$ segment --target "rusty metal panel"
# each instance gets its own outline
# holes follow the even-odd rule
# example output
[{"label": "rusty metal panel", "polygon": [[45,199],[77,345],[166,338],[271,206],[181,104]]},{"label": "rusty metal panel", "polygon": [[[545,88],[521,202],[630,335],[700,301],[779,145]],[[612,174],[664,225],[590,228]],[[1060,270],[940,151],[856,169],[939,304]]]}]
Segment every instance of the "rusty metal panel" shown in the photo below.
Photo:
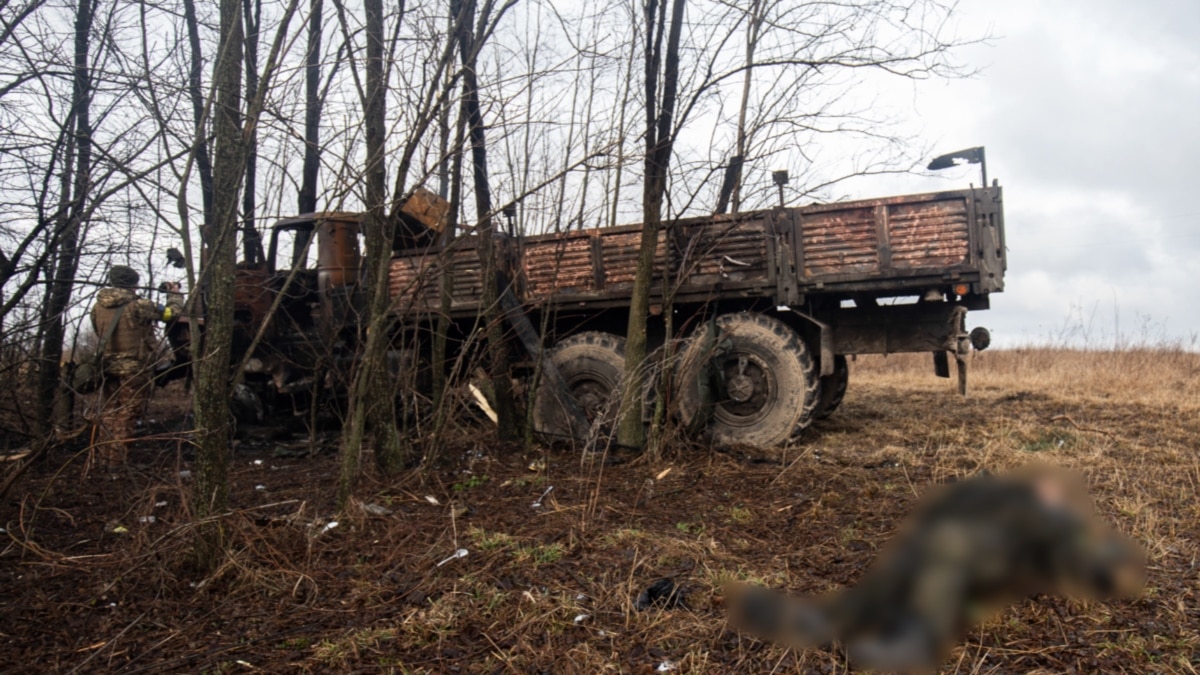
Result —
[{"label": "rusty metal panel", "polygon": [[871,274],[879,270],[879,239],[877,234],[874,205],[841,209],[803,214],[801,220],[801,233],[804,255],[804,276],[808,278],[836,274],[856,273]]},{"label": "rusty metal panel", "polygon": [[595,268],[593,257],[593,238],[589,236],[572,236],[559,239],[545,239],[528,242],[524,248],[522,267],[525,281],[526,297],[531,300],[545,299],[556,293],[565,294],[589,293],[597,290]]},{"label": "rusty metal panel", "polygon": [[888,237],[890,245],[892,266],[898,268],[918,268],[954,266],[968,263],[969,242],[967,202],[960,199],[897,205],[888,206]]},{"label": "rusty metal panel", "polygon": [[[612,291],[632,287],[635,277],[641,239],[641,231],[627,231],[601,235],[602,256],[604,269],[605,290]],[[655,278],[659,280],[666,263],[666,235],[664,230],[660,229],[655,253]]]},{"label": "rusty metal panel", "polygon": [[414,255],[394,258],[390,262],[389,285],[389,295],[392,300],[392,310],[400,313],[440,306],[440,293],[436,255]]},{"label": "rusty metal panel", "polygon": [[263,267],[242,267],[235,271],[234,296],[234,307],[248,314],[251,324],[257,327],[266,318],[275,296],[271,289],[269,281],[271,274]]},{"label": "rusty metal panel", "polygon": [[451,308],[456,310],[476,307],[482,295],[481,269],[476,249],[469,245],[458,246],[447,254],[428,252],[394,257],[390,262],[389,289],[393,311],[399,313],[418,311],[437,311],[440,307],[440,275],[445,266],[440,256],[448,257],[453,276],[451,291]]},{"label": "rusty metal panel", "polygon": [[[450,256],[453,278],[451,289],[451,307],[457,309],[477,306],[482,298],[483,290],[482,267],[474,241],[470,241],[470,245],[457,248],[452,251]],[[497,250],[497,257],[501,252]]]},{"label": "rusty metal panel", "polygon": [[693,225],[681,239],[683,251],[680,256],[679,271],[684,286],[710,287],[718,283],[733,283],[759,281],[767,282],[769,275],[769,260],[767,222],[765,217],[741,222],[710,225]]}]

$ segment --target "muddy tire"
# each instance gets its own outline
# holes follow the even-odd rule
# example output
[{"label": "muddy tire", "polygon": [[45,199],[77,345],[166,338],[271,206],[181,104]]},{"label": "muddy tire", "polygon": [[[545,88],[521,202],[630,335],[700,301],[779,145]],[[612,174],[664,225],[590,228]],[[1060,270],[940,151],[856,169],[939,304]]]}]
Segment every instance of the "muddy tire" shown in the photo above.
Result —
[{"label": "muddy tire", "polygon": [[849,373],[847,360],[844,355],[834,355],[834,371],[832,375],[820,377],[820,384],[818,400],[814,413],[814,419],[827,419],[840,405],[847,390]]},{"label": "muddy tire", "polygon": [[[785,443],[811,423],[818,396],[818,379],[811,353],[798,333],[777,319],[757,313],[724,314],[716,319],[717,335],[713,340],[706,327],[690,340],[683,357],[677,382],[679,413],[685,427],[694,430],[702,426],[708,440],[717,444],[742,444],[766,449]],[[706,386],[711,394],[703,393]]]},{"label": "muddy tire", "polygon": [[[550,355],[551,360],[566,382],[570,393],[585,412],[591,424],[600,419],[601,427],[612,426],[617,416],[619,405],[619,386],[624,366],[624,338],[604,332],[584,332],[565,338],[556,345]],[[545,381],[539,385],[533,413],[534,428],[539,433],[556,437],[577,438],[586,436],[588,430],[576,430],[562,403]]]}]

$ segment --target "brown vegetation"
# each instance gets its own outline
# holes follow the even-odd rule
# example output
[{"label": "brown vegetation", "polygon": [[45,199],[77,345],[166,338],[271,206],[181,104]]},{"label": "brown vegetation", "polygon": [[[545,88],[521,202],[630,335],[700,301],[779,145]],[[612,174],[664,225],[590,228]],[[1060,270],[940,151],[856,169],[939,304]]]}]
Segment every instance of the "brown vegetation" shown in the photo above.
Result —
[{"label": "brown vegetation", "polygon": [[[133,450],[134,468],[116,475],[84,470],[84,453],[54,474],[33,472],[1,504],[0,574],[7,590],[0,601],[0,660],[7,668],[98,671],[277,672],[650,672],[669,661],[681,672],[843,672],[845,660],[834,650],[791,651],[737,635],[726,627],[720,589],[724,581],[744,578],[808,595],[854,582],[923,490],[946,479],[1040,460],[1078,469],[1088,477],[1101,515],[1143,543],[1150,555],[1148,588],[1137,601],[1104,604],[1045,597],[1027,600],[982,624],[944,665],[945,672],[1196,672],[1200,625],[1197,559],[1200,537],[1200,354],[1177,351],[1071,352],[1032,349],[984,353],[971,360],[971,397],[957,398],[950,381],[935,379],[927,356],[857,359],[843,408],[806,432],[800,443],[767,456],[730,449],[673,448],[660,464],[616,453],[582,458],[565,447],[531,453],[491,442],[478,422],[458,415],[459,439],[430,474],[360,488],[355,514],[330,528],[337,474],[334,456],[303,457],[307,442],[244,440],[231,464],[231,513],[224,518],[234,546],[218,572],[202,578],[185,567],[193,521],[186,478],[190,454],[178,419]],[[685,589],[685,608],[635,610],[637,594],[661,577],[672,577]],[[540,508],[531,505],[552,485]]]}]

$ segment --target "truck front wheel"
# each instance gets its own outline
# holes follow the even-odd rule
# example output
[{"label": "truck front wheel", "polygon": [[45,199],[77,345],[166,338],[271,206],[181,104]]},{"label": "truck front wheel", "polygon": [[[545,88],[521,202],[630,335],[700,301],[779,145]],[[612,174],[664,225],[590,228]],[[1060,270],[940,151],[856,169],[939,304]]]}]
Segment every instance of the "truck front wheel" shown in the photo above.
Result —
[{"label": "truck front wheel", "polygon": [[[550,356],[551,361],[567,384],[568,392],[584,411],[590,424],[600,419],[602,425],[611,423],[616,417],[620,399],[615,397],[624,367],[624,338],[604,332],[584,332],[565,338],[555,346]],[[587,430],[577,430],[559,395],[544,378],[537,391],[533,414],[534,429],[539,433],[570,438],[579,438],[586,435]]]},{"label": "truck front wheel", "polygon": [[796,331],[777,319],[757,313],[726,314],[716,319],[716,339],[709,334],[710,327],[703,328],[690,342],[683,357],[677,386],[680,415],[685,426],[693,428],[707,420],[706,436],[716,444],[740,444],[766,448],[784,443],[811,423],[818,398],[818,379],[810,350]]}]

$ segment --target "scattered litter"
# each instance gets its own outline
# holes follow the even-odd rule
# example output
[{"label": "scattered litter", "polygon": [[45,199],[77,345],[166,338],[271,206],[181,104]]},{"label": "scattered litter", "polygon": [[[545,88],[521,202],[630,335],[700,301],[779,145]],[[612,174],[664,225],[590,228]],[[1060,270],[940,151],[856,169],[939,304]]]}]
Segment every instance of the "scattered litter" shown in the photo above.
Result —
[{"label": "scattered litter", "polygon": [[156,517],[153,515],[143,516],[139,517],[139,522],[144,523],[151,523],[151,524],[156,522]]},{"label": "scattered litter", "polygon": [[677,669],[678,665],[668,660],[660,663],[656,669],[657,672],[666,672],[671,671]]},{"label": "scattered litter", "polygon": [[543,501],[550,493],[554,488],[554,486],[549,486],[542,494],[531,506],[535,509],[539,508],[543,505]]},{"label": "scattered litter", "polygon": [[264,462],[263,461],[262,459],[256,459],[251,463],[255,466],[262,466]]},{"label": "scattered litter", "polygon": [[165,501],[160,501],[156,502],[154,506],[157,508],[163,507],[168,505],[168,502],[164,500]]},{"label": "scattered litter", "polygon": [[363,510],[372,515],[382,516],[391,514],[391,510],[381,505],[373,503],[367,503],[362,505]]},{"label": "scattered litter", "polygon": [[580,593],[575,596],[576,601],[582,601],[587,599],[587,595]]},{"label": "scattered litter", "polygon": [[192,476],[192,472],[189,470],[181,470],[179,473],[179,477],[183,479],[190,479]]},{"label": "scattered litter", "polygon": [[638,597],[635,603],[635,608],[640,611],[644,611],[653,607],[668,609],[684,606],[684,594],[681,588],[677,586],[671,578],[662,578],[647,587]]},{"label": "scattered litter", "polygon": [[339,521],[331,521],[326,524],[318,534],[319,535],[329,531],[339,526]]},{"label": "scattered litter", "polygon": [[668,475],[672,471],[672,467],[668,467],[662,471],[656,476],[655,480],[660,481]]},{"label": "scattered litter", "polygon": [[431,504],[437,506],[441,505],[440,501],[435,497],[431,495],[424,496],[426,501]]},{"label": "scattered litter", "polygon": [[440,567],[454,560],[465,557],[469,554],[468,550],[464,548],[460,548],[455,551],[451,556],[443,560],[435,566]]},{"label": "scattered litter", "polygon": [[259,484],[255,486],[255,490],[258,491],[262,491],[266,489],[266,486],[262,484]]},{"label": "scattered litter", "polygon": [[578,625],[591,617],[587,614],[580,614],[575,616],[573,622]]},{"label": "scattered litter", "polygon": [[536,459],[528,464],[528,470],[535,472],[539,472],[544,470],[546,466],[544,459]]},{"label": "scattered litter", "polygon": [[111,528],[110,532],[117,534],[123,534],[128,533],[128,529],[121,525],[117,525]]}]

